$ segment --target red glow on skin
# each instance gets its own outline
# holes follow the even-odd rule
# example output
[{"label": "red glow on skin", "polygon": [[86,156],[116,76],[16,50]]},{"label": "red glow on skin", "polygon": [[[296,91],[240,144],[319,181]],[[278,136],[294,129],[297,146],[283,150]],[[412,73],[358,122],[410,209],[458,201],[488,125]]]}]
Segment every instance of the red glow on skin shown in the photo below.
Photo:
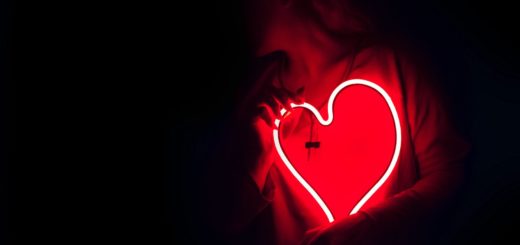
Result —
[{"label": "red glow on skin", "polygon": [[308,149],[302,147],[308,136],[305,132],[297,132],[289,138],[284,132],[294,130],[295,117],[291,117],[285,108],[281,110],[282,119],[275,119],[276,127],[273,131],[273,137],[276,149],[282,161],[290,172],[314,199],[326,216],[328,221],[332,222],[337,218],[357,213],[385,182],[395,168],[401,147],[401,134],[400,121],[394,103],[388,94],[379,86],[372,82],[360,79],[354,79],[343,82],[332,92],[325,107],[327,118],[313,106],[307,103],[299,104],[291,104],[293,115],[303,115],[298,113],[309,113],[313,115],[312,120],[317,120],[320,125],[320,136],[321,146],[316,156],[309,160],[308,155]]}]

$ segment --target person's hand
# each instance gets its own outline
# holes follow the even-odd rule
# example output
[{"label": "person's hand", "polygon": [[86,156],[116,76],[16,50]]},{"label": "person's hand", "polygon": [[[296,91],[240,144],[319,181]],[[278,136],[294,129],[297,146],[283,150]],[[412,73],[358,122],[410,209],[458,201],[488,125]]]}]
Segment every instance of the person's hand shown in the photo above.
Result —
[{"label": "person's hand", "polygon": [[280,53],[276,53],[258,64],[258,72],[250,79],[253,80],[252,86],[244,96],[236,114],[238,117],[236,121],[239,122],[236,129],[238,152],[244,155],[242,162],[250,175],[257,184],[260,190],[263,190],[264,184],[270,168],[276,155],[273,138],[273,133],[274,123],[276,119],[281,119],[281,109],[283,108],[287,110],[286,116],[290,113],[291,109],[290,103],[303,103],[302,95],[304,89],[302,88],[295,92],[291,92],[275,82],[280,71]]},{"label": "person's hand", "polygon": [[364,240],[368,238],[367,234],[370,234],[371,220],[364,212],[359,212],[355,214],[329,224],[312,229],[306,232],[301,244],[304,245],[329,245],[350,244],[348,245],[357,244],[370,244],[370,241]]},{"label": "person's hand", "polygon": [[255,163],[250,171],[250,173],[257,184],[262,187],[268,172],[274,160],[276,152],[274,145],[273,135],[274,123],[276,119],[282,119],[281,110],[284,109],[287,111],[284,115],[285,117],[291,113],[291,103],[302,103],[301,90],[296,93],[292,93],[284,89],[273,86],[269,86],[266,90],[264,90],[259,98],[256,106],[256,110],[252,117],[252,127],[255,135],[258,155]]}]

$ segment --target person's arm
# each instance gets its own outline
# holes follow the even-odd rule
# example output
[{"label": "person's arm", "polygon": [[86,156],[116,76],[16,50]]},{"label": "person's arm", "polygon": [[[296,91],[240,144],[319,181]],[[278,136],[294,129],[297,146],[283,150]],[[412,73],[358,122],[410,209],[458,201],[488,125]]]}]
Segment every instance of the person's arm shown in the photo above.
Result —
[{"label": "person's arm", "polygon": [[277,53],[262,59],[256,66],[258,73],[253,75],[254,84],[253,88],[248,88],[235,116],[231,121],[222,138],[226,139],[220,144],[211,169],[208,173],[205,200],[208,204],[208,219],[212,227],[217,233],[231,238],[239,236],[270,203],[274,195],[275,185],[270,177],[270,170],[275,158],[275,151],[272,133],[275,119],[280,117],[280,111],[282,107],[288,109],[291,102],[302,99],[297,95],[273,86],[274,77],[278,71],[280,54]]},{"label": "person's arm", "polygon": [[203,216],[210,230],[218,239],[226,241],[231,241],[239,236],[270,203],[272,200],[274,189],[274,185],[267,172],[258,174],[265,174],[262,187],[255,181],[249,168],[256,159],[252,149],[248,149],[251,144],[245,142],[251,137],[244,132],[237,132],[237,129],[233,127],[227,127],[223,131],[220,138],[222,139],[216,147],[211,160],[210,166],[205,173],[201,199],[199,202]]},{"label": "person's arm", "polygon": [[309,231],[303,244],[342,244],[347,241],[351,244],[374,244],[398,242],[411,231],[439,212],[454,195],[462,183],[464,170],[463,163],[469,148],[467,143],[458,134],[451,123],[449,117],[436,89],[429,82],[431,78],[410,65],[406,63],[402,63],[406,109],[414,153],[419,166],[419,179],[412,187],[401,192],[375,206],[362,210],[356,214],[338,221],[327,227]]}]

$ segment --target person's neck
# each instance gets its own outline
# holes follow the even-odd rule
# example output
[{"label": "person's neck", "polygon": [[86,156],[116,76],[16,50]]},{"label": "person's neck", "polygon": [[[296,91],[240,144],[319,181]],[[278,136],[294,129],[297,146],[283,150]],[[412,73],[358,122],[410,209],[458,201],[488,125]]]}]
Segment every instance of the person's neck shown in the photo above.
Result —
[{"label": "person's neck", "polygon": [[281,50],[287,53],[287,60],[283,68],[281,78],[289,89],[293,91],[302,86],[311,88],[318,86],[326,81],[339,81],[345,73],[349,60],[345,59],[348,54],[354,50],[358,40],[353,38],[349,40],[339,40],[330,36],[330,34],[314,26],[308,26],[304,27],[300,26],[299,27],[291,28],[291,32],[286,32],[279,35],[285,35],[283,45],[279,45]]}]

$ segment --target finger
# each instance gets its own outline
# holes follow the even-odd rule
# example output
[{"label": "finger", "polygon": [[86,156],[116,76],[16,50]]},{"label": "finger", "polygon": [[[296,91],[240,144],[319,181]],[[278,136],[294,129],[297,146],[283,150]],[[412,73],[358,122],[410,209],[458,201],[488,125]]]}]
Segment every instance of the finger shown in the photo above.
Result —
[{"label": "finger", "polygon": [[293,101],[292,96],[289,91],[287,91],[280,89],[276,89],[278,90],[273,90],[273,95],[278,102],[287,110],[293,109],[292,108],[291,104]]},{"label": "finger", "polygon": [[284,107],[278,99],[277,100],[274,96],[270,96],[266,98],[264,102],[265,103],[268,105],[275,115],[275,117],[279,117],[280,115],[280,110]]},{"label": "finger", "polygon": [[261,103],[259,106],[260,113],[259,115],[260,117],[268,126],[273,127],[274,125],[274,121],[276,120],[276,116],[270,106],[265,103]]}]

